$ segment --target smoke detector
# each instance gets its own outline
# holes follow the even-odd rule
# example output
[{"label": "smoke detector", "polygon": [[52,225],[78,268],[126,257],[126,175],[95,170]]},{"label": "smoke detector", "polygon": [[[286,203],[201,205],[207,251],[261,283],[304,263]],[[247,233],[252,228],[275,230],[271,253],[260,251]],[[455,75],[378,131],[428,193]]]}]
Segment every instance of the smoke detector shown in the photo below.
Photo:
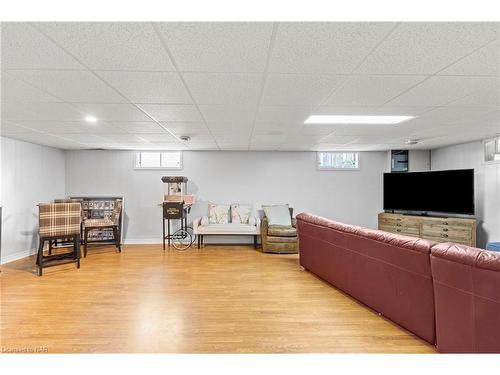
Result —
[{"label": "smoke detector", "polygon": [[185,142],[191,141],[189,140],[191,139],[190,136],[183,135],[185,136],[181,136],[179,137],[180,139],[181,140]]},{"label": "smoke detector", "polygon": [[415,145],[419,143],[419,140],[415,139],[408,139],[405,143],[408,145]]}]

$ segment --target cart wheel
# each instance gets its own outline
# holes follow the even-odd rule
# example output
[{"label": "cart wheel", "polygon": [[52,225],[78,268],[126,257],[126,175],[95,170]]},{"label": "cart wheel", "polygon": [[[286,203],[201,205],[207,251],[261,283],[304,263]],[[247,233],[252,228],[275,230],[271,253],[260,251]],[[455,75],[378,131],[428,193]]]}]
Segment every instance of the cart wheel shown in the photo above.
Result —
[{"label": "cart wheel", "polygon": [[187,231],[183,229],[178,229],[172,236],[172,244],[174,248],[180,251],[184,251],[188,249],[191,245],[193,241],[191,234]]},{"label": "cart wheel", "polygon": [[196,238],[196,236],[193,232],[193,228],[189,226],[188,226],[184,228],[191,236],[192,238],[191,245],[195,242]]}]

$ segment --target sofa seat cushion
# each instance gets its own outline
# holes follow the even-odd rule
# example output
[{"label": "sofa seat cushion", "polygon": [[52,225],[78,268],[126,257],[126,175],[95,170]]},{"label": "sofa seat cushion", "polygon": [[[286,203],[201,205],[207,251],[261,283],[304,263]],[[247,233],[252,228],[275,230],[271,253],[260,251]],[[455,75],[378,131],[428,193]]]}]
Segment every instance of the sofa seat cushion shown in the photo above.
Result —
[{"label": "sofa seat cushion", "polygon": [[273,236],[267,236],[267,241],[270,243],[296,243],[297,241],[297,236],[293,237],[287,236],[289,237],[281,236],[283,237]]},{"label": "sofa seat cushion", "polygon": [[273,225],[269,225],[268,230],[268,236],[290,237],[295,237],[297,236],[297,232],[295,227],[291,226]]},{"label": "sofa seat cushion", "polygon": [[258,234],[258,230],[257,226],[254,226],[246,224],[226,223],[228,224],[211,224],[204,226],[198,226],[197,231],[200,234]]}]

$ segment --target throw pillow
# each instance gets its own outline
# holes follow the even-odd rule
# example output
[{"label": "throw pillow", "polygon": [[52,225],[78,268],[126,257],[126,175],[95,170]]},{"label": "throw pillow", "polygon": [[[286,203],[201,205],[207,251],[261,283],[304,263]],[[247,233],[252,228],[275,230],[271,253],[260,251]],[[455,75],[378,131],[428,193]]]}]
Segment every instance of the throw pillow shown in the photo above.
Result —
[{"label": "throw pillow", "polygon": [[286,205],[282,205],[262,206],[266,217],[268,221],[269,225],[275,225],[290,226],[292,225],[290,213],[288,204]]},{"label": "throw pillow", "polygon": [[252,210],[252,206],[248,205],[232,204],[231,207],[231,222],[234,223],[249,224],[249,221]]},{"label": "throw pillow", "polygon": [[208,207],[208,211],[209,223],[212,224],[227,224],[229,219],[229,212],[230,206],[228,205],[218,205],[213,203],[209,203]]}]

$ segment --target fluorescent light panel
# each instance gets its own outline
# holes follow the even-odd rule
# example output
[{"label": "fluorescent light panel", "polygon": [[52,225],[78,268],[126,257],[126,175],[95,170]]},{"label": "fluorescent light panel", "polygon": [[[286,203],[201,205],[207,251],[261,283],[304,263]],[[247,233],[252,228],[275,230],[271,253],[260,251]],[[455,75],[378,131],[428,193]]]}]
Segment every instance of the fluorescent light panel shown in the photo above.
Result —
[{"label": "fluorescent light panel", "polygon": [[312,115],[307,119],[305,120],[304,124],[368,124],[398,124],[408,120],[414,118],[414,116],[405,116],[371,115]]}]

